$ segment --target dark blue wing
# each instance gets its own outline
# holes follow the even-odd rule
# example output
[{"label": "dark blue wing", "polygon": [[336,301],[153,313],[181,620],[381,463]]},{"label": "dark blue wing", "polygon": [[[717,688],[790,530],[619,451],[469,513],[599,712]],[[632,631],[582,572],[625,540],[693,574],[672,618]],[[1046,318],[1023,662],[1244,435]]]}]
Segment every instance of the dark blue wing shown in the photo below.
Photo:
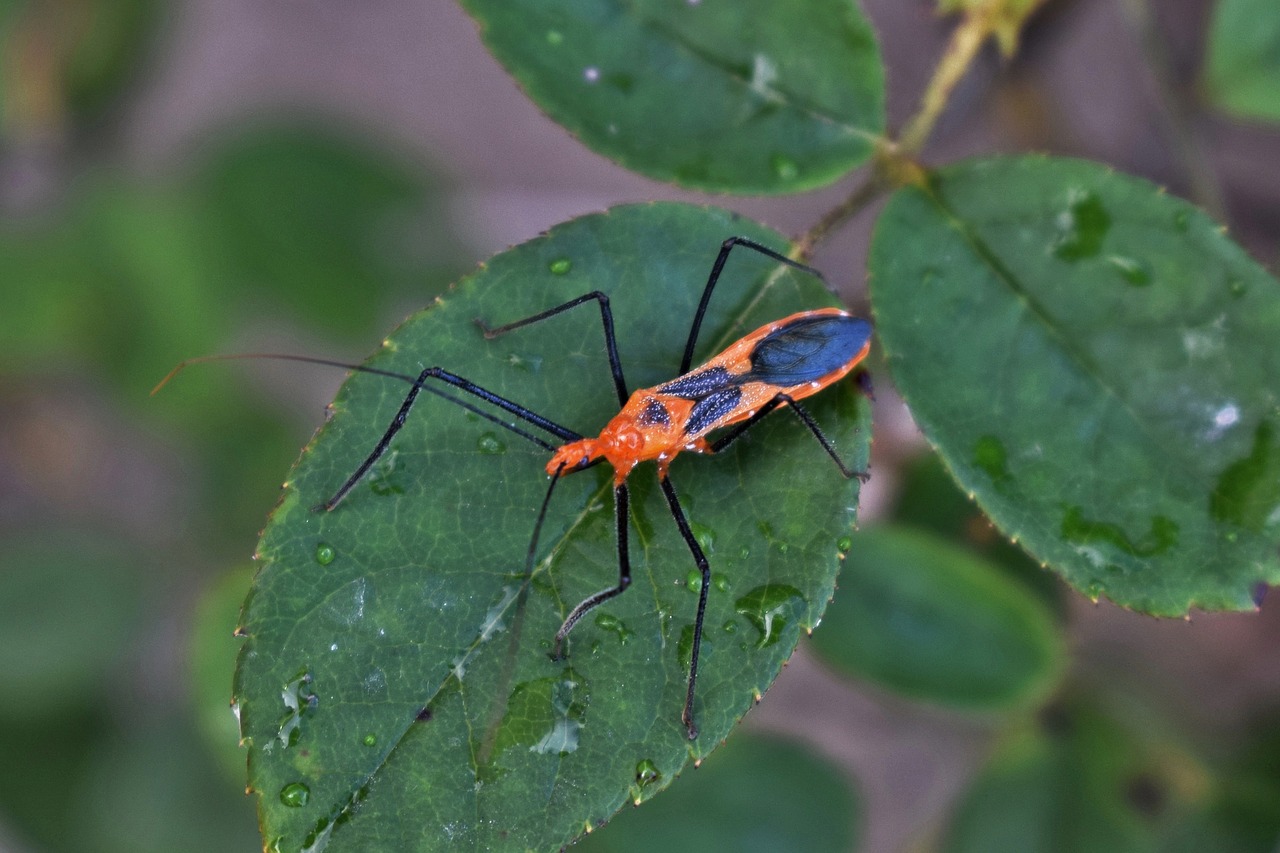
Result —
[{"label": "dark blue wing", "polygon": [[751,371],[742,378],[783,387],[795,386],[816,380],[844,366],[862,350],[871,335],[872,328],[869,321],[845,315],[821,315],[799,318],[764,337],[750,354]]}]

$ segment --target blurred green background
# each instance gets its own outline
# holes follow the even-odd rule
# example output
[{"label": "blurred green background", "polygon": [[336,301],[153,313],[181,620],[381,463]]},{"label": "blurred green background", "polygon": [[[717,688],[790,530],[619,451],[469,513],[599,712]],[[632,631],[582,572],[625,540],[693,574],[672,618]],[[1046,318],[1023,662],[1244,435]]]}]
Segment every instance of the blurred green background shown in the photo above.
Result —
[{"label": "blurred green background", "polygon": [[[236,616],[253,571],[249,555],[281,481],[342,375],[267,361],[199,366],[153,398],[148,391],[180,359],[219,352],[286,351],[362,359],[398,321],[488,254],[569,216],[627,200],[700,197],[642,180],[583,150],[523,99],[483,50],[467,18],[447,1],[301,5],[280,0],[0,0],[0,851],[222,851],[260,848],[229,702]],[[1275,611],[1163,623],[1077,600],[995,534],[936,467],[886,382],[878,378],[876,463],[863,514],[930,530],[1008,570],[1053,607],[1074,654],[1065,698],[1034,716],[957,715],[860,687],[818,668],[803,650],[747,725],[804,741],[825,769],[841,779],[831,849],[893,850],[933,841],[957,849],[994,849],[990,827],[1013,812],[1030,827],[1089,818],[1100,834],[1052,849],[1210,849],[1273,849],[1279,804],[1274,720],[1280,701],[1280,622]],[[1169,185],[1224,215],[1238,238],[1266,264],[1280,253],[1280,135],[1204,113],[1192,121],[1208,173],[1187,171],[1160,84],[1194,90],[1209,2],[1151,3],[1167,52],[1156,67],[1109,0],[1049,2],[1012,67],[990,58],[960,89],[932,156],[943,162],[973,152],[1035,148],[1097,158]],[[865,2],[885,44],[897,122],[909,111],[947,34],[927,3]],[[788,231],[807,227],[842,195],[838,189],[792,199],[738,200],[732,206]],[[867,221],[860,221],[817,259],[859,306]],[[724,767],[780,760],[772,739],[726,754]],[[742,809],[731,791],[716,805],[687,807]],[[1117,82],[1104,100],[1095,89],[1101,76]]]}]

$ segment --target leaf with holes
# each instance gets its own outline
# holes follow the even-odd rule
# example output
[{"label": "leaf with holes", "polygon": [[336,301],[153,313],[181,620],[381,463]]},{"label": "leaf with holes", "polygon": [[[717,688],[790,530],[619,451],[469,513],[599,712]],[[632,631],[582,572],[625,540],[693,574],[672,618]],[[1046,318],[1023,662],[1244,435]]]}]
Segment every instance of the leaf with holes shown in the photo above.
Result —
[{"label": "leaf with holes", "polygon": [[[720,742],[772,681],[805,629],[817,623],[834,587],[839,541],[851,531],[858,494],[796,418],[774,415],[716,458],[677,458],[670,474],[713,570],[695,711],[702,736],[691,744],[681,719],[698,574],[648,465],[631,474],[632,587],[579,622],[570,636],[567,661],[550,660],[551,640],[571,607],[617,580],[610,472],[601,467],[569,476],[555,491],[531,578],[524,575],[525,552],[546,485],[546,451],[458,406],[425,395],[376,469],[332,513],[313,512],[366,457],[403,401],[406,387],[386,377],[357,374],[339,392],[330,420],[302,454],[259,546],[263,566],[245,607],[243,647],[235,690],[266,842],[281,851],[555,849],[602,822],[634,798],[648,798]],[[633,389],[669,379],[677,368],[692,313],[721,240],[738,233],[780,247],[780,236],[718,209],[658,203],[576,219],[494,258],[434,306],[410,319],[367,364],[413,374],[436,363],[579,432],[597,431],[618,408],[594,303],[486,341],[473,320],[498,324],[525,317],[598,287],[610,294],[626,378]],[[819,282],[745,250],[733,251],[704,324],[700,360],[763,322],[832,301]],[[852,465],[865,467],[870,429],[868,404],[845,383],[814,398],[813,413]]]},{"label": "leaf with holes", "polygon": [[924,188],[904,188],[893,197],[877,224],[871,256],[873,302],[889,366],[914,416],[963,487],[972,493],[998,526],[1086,594],[1159,615],[1181,615],[1190,608],[1251,609],[1260,584],[1280,582],[1280,402],[1275,381],[1280,369],[1280,285],[1201,212],[1143,182],[1086,162],[1026,157],[976,160],[938,171]]},{"label": "leaf with holes", "polygon": [[633,0],[627,3],[580,0],[462,0],[479,25],[487,46],[544,111],[596,152],[649,177],[701,189],[740,193],[793,192],[830,183],[869,158],[884,127],[884,72],[874,34],[863,13],[848,0],[799,0],[785,4],[762,0],[704,3],[681,0]]}]

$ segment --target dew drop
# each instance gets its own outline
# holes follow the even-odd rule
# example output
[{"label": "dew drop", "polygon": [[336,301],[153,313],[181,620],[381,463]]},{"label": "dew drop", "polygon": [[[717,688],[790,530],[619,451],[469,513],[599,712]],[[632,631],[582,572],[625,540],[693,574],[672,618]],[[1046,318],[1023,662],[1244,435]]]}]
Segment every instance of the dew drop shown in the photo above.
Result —
[{"label": "dew drop", "polygon": [[377,742],[377,735],[370,733],[364,736],[362,740],[363,746],[370,747],[376,746]]},{"label": "dew drop", "polygon": [[625,625],[622,621],[608,613],[600,613],[594,620],[596,626],[605,631],[616,634],[621,644],[626,644],[633,634]]},{"label": "dew drop", "polygon": [[1059,233],[1052,247],[1053,254],[1064,261],[1073,262],[1098,255],[1111,224],[1110,217],[1097,196],[1089,191],[1075,190],[1069,196],[1068,207],[1056,217]]},{"label": "dew drop", "polygon": [[853,543],[852,537],[844,536],[839,539],[837,543],[837,547],[840,553],[846,554],[851,550]]},{"label": "dew drop", "polygon": [[328,565],[332,563],[336,557],[336,550],[330,545],[326,543],[319,543],[316,548],[315,555],[316,562],[322,565]]},{"label": "dew drop", "polygon": [[712,583],[715,589],[720,592],[728,592],[731,587],[731,579],[725,573],[716,573],[712,575]]},{"label": "dew drop", "polygon": [[1237,279],[1233,279],[1228,286],[1229,291],[1232,296],[1236,298],[1242,297],[1247,291],[1247,286],[1241,281]]},{"label": "dew drop", "polygon": [[1148,529],[1135,539],[1118,524],[1089,518],[1082,507],[1070,506],[1063,517],[1060,532],[1063,540],[1100,562],[1106,559],[1104,552],[1118,552],[1123,555],[1148,558],[1167,552],[1177,543],[1180,528],[1172,519],[1161,515],[1152,516]]},{"label": "dew drop", "polygon": [[572,263],[570,259],[562,257],[552,261],[548,267],[551,273],[557,275],[566,275],[572,268]]},{"label": "dew drop", "polygon": [[799,168],[795,161],[783,154],[774,154],[770,160],[771,167],[776,177],[785,181],[793,180],[798,176]]},{"label": "dew drop", "polygon": [[714,530],[698,523],[692,522],[690,526],[696,540],[705,554],[709,555],[715,553],[716,534]]},{"label": "dew drop", "polygon": [[308,671],[304,669],[285,685],[281,692],[281,698],[286,710],[280,719],[277,737],[283,747],[287,748],[296,744],[301,734],[300,727],[303,716],[318,706],[318,698],[311,688],[312,677]]},{"label": "dew drop", "polygon": [[985,435],[980,437],[974,446],[972,453],[972,460],[974,465],[986,473],[997,487],[1004,487],[1010,479],[1010,475],[1007,465],[1008,453],[1002,441],[994,435]]},{"label": "dew drop", "polygon": [[494,433],[490,432],[485,432],[477,439],[477,447],[480,452],[485,454],[494,455],[505,453],[507,448],[505,443]]},{"label": "dew drop", "polygon": [[642,788],[659,779],[662,775],[655,762],[649,759],[639,761],[636,767],[636,780],[640,787]]},{"label": "dew drop", "polygon": [[281,803],[287,807],[294,808],[304,807],[309,802],[310,790],[306,785],[300,782],[293,782],[283,787],[280,792],[279,797]]},{"label": "dew drop", "polygon": [[1151,275],[1149,267],[1142,261],[1132,258],[1121,256],[1109,256],[1107,261],[1121,276],[1129,284],[1135,286],[1145,286],[1151,284]]},{"label": "dew drop", "polygon": [[782,632],[795,612],[797,604],[802,604],[804,599],[800,590],[790,585],[778,584],[768,584],[752,590],[735,602],[735,610],[752,624],[761,635],[756,647],[763,648],[776,643],[780,640]]},{"label": "dew drop", "polygon": [[722,629],[725,633],[730,634],[736,633],[738,626],[735,620],[730,619],[723,624]]},{"label": "dew drop", "polygon": [[686,585],[690,592],[697,593],[701,593],[702,581],[702,577],[700,571],[693,569],[688,572],[686,580]]}]

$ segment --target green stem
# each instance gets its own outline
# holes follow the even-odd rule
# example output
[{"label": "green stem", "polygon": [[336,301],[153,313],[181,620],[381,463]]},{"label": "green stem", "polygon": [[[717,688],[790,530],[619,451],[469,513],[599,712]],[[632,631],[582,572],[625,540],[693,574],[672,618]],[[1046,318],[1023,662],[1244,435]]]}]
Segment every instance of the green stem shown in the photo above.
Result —
[{"label": "green stem", "polygon": [[968,70],[982,45],[993,32],[988,15],[970,12],[953,33],[951,40],[922,98],[920,110],[906,125],[899,138],[898,148],[902,154],[913,155],[921,151],[940,115],[948,102],[955,87]]},{"label": "green stem", "polygon": [[907,123],[898,141],[884,140],[876,152],[871,174],[842,202],[822,216],[814,226],[794,241],[791,255],[802,262],[810,258],[817,245],[885,192],[896,187],[921,181],[924,175],[912,158],[923,146],[958,82],[968,70],[981,46],[993,32],[990,15],[975,13],[968,14],[957,28],[922,98],[920,110]]},{"label": "green stem", "polygon": [[888,186],[874,174],[858,186],[848,198],[822,216],[816,224],[793,242],[791,257],[803,263],[809,262],[817,245],[825,240],[831,232],[851,219],[884,191]]}]

